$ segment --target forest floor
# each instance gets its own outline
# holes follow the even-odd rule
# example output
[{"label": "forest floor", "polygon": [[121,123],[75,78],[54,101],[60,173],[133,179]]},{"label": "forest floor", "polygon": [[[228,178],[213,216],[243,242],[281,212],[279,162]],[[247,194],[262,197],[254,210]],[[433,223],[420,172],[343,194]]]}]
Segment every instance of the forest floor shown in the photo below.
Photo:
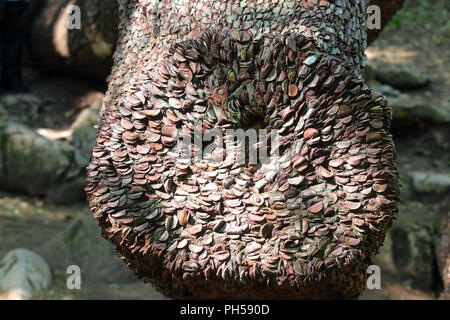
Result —
[{"label": "forest floor", "polygon": [[[89,210],[86,205],[82,204],[70,206],[58,206],[47,203],[40,199],[23,195],[21,196],[0,192],[0,233],[2,241],[0,243],[0,258],[13,248],[26,248],[32,250],[39,247],[59,234],[68,224],[72,220],[78,217],[82,217],[90,214]],[[66,282],[69,275],[63,270],[57,269],[53,271],[53,282],[51,287],[41,299],[71,300],[124,299],[136,300],[143,299],[168,299],[153,290],[149,284],[145,284],[138,280],[125,283],[110,283],[102,281],[88,281],[82,284],[82,290],[67,290]],[[367,290],[361,294],[361,299],[376,300],[382,299],[405,300],[430,300],[435,298],[434,293],[412,288],[389,273],[383,273],[381,286],[381,290]]]},{"label": "forest floor", "polygon": [[[422,101],[425,106],[434,105],[440,108],[450,108],[450,5],[447,0],[433,1],[416,1],[410,0],[394,18],[391,24],[367,51],[369,63],[375,66],[387,63],[413,69],[431,80],[431,86],[409,93],[415,100]],[[91,214],[85,203],[68,206],[57,206],[37,197],[0,192],[0,260],[10,249],[22,247],[33,250],[60,233],[71,220]],[[34,93],[52,101],[52,106],[60,106],[60,110],[43,110],[44,113],[33,126],[62,130],[68,129],[76,116],[83,108],[101,97],[104,86],[65,78],[40,75],[31,70],[26,70],[26,80]],[[399,156],[398,161],[400,172],[421,169],[448,172],[450,165],[449,150],[442,147],[442,141],[449,141],[450,134],[448,126],[431,126],[426,123],[417,122],[416,127],[393,132]],[[81,290],[67,290],[66,285],[67,275],[64,270],[53,270],[53,285],[42,299],[165,299],[152,290],[150,285],[136,281],[123,284],[99,282],[89,284]],[[415,289],[400,279],[389,275],[382,278],[382,290],[366,290],[360,297],[366,299],[436,299],[436,292]],[[423,212],[438,205],[442,199],[431,196],[416,199],[420,205],[418,210]],[[59,114],[59,119],[54,118]]]}]

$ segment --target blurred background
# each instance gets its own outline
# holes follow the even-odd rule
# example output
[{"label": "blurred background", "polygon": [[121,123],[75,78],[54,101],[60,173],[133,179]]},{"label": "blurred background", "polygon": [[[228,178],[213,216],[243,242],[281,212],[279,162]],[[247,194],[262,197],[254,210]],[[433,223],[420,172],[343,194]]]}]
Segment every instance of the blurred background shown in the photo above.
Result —
[{"label": "blurred background", "polygon": [[[97,117],[107,85],[107,80],[117,39],[118,11],[116,1],[79,1],[31,0],[22,18],[24,42],[21,65],[22,77],[15,88],[0,91],[0,299],[23,297],[35,299],[166,299],[148,285],[134,278],[117,256],[109,242],[103,239],[84,199],[85,168],[95,141]],[[374,90],[386,95],[393,110],[392,130],[397,148],[402,187],[399,214],[374,262],[381,267],[381,290],[365,290],[359,299],[449,299],[443,289],[449,286],[450,270],[449,248],[450,168],[450,0],[407,0],[368,51],[366,80]],[[65,9],[76,3],[82,10],[82,28],[67,30],[66,22],[70,16]],[[66,271],[71,264],[81,268],[81,289],[67,289],[67,279],[72,275]],[[21,288],[20,293],[8,290],[15,284]],[[1,30],[14,22],[2,21]]]}]

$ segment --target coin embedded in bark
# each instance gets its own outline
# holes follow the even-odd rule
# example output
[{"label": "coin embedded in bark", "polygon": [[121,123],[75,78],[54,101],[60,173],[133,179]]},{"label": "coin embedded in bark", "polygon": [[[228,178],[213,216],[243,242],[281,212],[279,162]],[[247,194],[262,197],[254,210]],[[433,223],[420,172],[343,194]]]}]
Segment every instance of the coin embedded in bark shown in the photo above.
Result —
[{"label": "coin embedded in bark", "polygon": [[[395,150],[389,130],[391,112],[384,98],[371,93],[361,77],[365,43],[363,2],[343,0],[335,3],[321,1],[318,6],[306,1],[287,2],[249,1],[238,4],[224,1],[164,1],[160,3],[139,1],[123,6],[122,37],[119,43],[95,146],[87,172],[86,190],[90,207],[102,230],[102,234],[114,243],[118,253],[137,275],[165,294],[175,298],[330,298],[354,296],[364,289],[369,256],[377,252],[397,210],[399,189]],[[265,138],[241,154],[232,130],[255,130],[260,137],[264,131],[278,134],[279,140]],[[251,162],[249,156],[266,151],[266,161]],[[213,132],[224,139],[201,139]],[[178,141],[192,141],[187,149]]]}]

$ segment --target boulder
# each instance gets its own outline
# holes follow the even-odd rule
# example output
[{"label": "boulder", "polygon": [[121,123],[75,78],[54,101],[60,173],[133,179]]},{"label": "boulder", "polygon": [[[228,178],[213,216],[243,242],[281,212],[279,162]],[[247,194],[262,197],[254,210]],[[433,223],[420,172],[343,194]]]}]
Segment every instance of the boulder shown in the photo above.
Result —
[{"label": "boulder", "polygon": [[84,199],[83,189],[84,185],[85,169],[90,158],[66,142],[48,139],[40,135],[35,131],[21,124],[0,122],[0,189],[16,192],[23,192],[42,196],[46,196],[56,203],[62,204],[79,201]]},{"label": "boulder", "polygon": [[415,200],[414,199],[415,195],[414,190],[411,184],[410,180],[411,180],[408,174],[409,167],[405,168],[400,168],[399,173],[400,171],[400,183],[401,181],[400,197],[401,201]]},{"label": "boulder", "polygon": [[27,124],[34,123],[38,118],[40,109],[46,104],[43,100],[37,96],[32,94],[9,94],[7,95],[0,96],[0,119],[5,119],[11,121]]},{"label": "boulder", "polygon": [[411,178],[413,188],[416,193],[421,194],[442,195],[446,194],[450,192],[450,173],[448,172],[419,171],[413,171],[408,174]]},{"label": "boulder", "polygon": [[375,69],[373,65],[368,63],[367,63],[364,70],[364,74],[363,74],[365,82],[371,87],[377,86],[375,85],[380,83],[376,82]]},{"label": "boulder", "polygon": [[427,86],[430,82],[429,79],[410,70],[393,66],[388,65],[384,66],[378,66],[375,70],[375,76],[377,80],[384,84],[387,84],[397,89],[404,90],[413,90],[423,88]]},{"label": "boulder", "polygon": [[434,245],[436,260],[438,267],[443,286],[443,290],[440,296],[440,299],[445,300],[450,300],[450,197],[447,197],[440,207],[440,213],[436,220],[436,229],[437,231],[434,237]]},{"label": "boulder", "polygon": [[437,127],[433,127],[431,132],[433,139],[437,146],[443,150],[450,150],[450,141],[448,138],[448,133],[447,135],[444,128]]},{"label": "boulder", "polygon": [[97,119],[102,105],[102,99],[92,104],[87,108],[80,113],[75,121],[72,126],[71,144],[77,148],[84,153],[89,155],[91,151],[94,146],[97,132],[97,127],[98,123]]},{"label": "boulder", "polygon": [[400,205],[398,218],[394,223],[385,240],[384,245],[381,249],[379,254],[374,258],[374,263],[380,266],[382,274],[389,275],[414,288],[424,290],[429,292],[434,289],[434,264],[433,239],[432,227],[434,221],[435,213],[417,202],[410,202]]},{"label": "boulder", "polygon": [[66,270],[69,265],[76,265],[80,267],[83,281],[91,282],[123,283],[137,280],[126,268],[125,263],[119,258],[113,248],[113,245],[101,236],[100,231],[94,218],[87,214],[86,217],[79,218],[73,221],[58,235],[54,238],[50,240],[37,250],[50,264],[52,268]]},{"label": "boulder", "polygon": [[15,249],[6,254],[0,263],[0,299],[19,300],[24,300],[36,298],[42,295],[49,287],[52,281],[51,271],[45,260],[35,253],[29,250],[28,249]]},{"label": "boulder", "polygon": [[392,108],[393,120],[393,127],[399,127],[412,126],[417,124],[417,122],[425,121],[437,124],[446,124],[450,123],[450,108],[446,102],[443,102],[442,105],[426,105],[409,94],[400,91],[388,85],[380,85],[374,87],[374,91],[379,92],[386,96],[389,104]]}]

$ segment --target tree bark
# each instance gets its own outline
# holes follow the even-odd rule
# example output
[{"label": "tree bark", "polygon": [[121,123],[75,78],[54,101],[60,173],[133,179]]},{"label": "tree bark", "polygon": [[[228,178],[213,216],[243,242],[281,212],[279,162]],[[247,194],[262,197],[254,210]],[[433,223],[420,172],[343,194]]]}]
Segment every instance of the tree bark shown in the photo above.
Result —
[{"label": "tree bark", "polygon": [[[366,44],[365,22],[368,2],[363,0],[317,1],[309,0],[288,2],[248,1],[242,5],[236,1],[119,1],[120,33],[108,90],[100,116],[100,126],[88,171],[86,190],[90,207],[106,238],[113,242],[117,251],[134,273],[167,295],[176,298],[246,298],[285,299],[354,297],[365,288],[370,257],[378,251],[396,212],[399,188],[395,151],[390,133],[391,111],[383,97],[373,95],[362,79]],[[278,143],[269,147],[271,163],[241,164],[233,148],[216,148],[209,154],[214,160],[198,159],[188,153],[188,162],[179,160],[183,153],[173,137],[192,139],[195,134],[199,120],[203,129],[213,128],[226,135],[227,129],[247,129],[257,127],[281,134]],[[228,154],[226,160],[215,157],[221,152]]]},{"label": "tree bark", "polygon": [[[87,77],[98,80],[104,81],[111,71],[113,53],[118,34],[117,28],[118,24],[118,9],[116,1],[92,0],[37,0],[30,3],[31,7],[28,14],[30,23],[27,47],[31,62],[39,68],[48,72]],[[80,20],[82,28],[70,30],[67,27],[67,22],[73,12],[69,10],[72,5],[78,6],[81,11]]]},{"label": "tree bark", "polygon": [[[112,55],[118,35],[117,28],[119,18],[117,5],[115,1],[108,1],[96,0],[92,1],[80,0],[75,1],[39,0],[32,1],[28,20],[32,21],[28,46],[33,62],[46,71],[85,76],[103,81],[110,74],[112,63]],[[378,5],[381,9],[381,29],[375,29],[367,30],[367,37],[369,45],[375,40],[383,29],[389,22],[394,14],[403,4],[405,0],[371,0],[370,5]],[[64,21],[66,17],[64,13],[66,8],[73,4],[80,6],[82,13],[82,30],[67,31]]]},{"label": "tree bark", "polygon": [[404,4],[405,0],[370,0],[370,5],[376,5],[380,7],[381,11],[381,29],[376,29],[368,30],[368,34],[367,39],[369,46],[378,37],[380,33],[386,26],[390,22],[392,18],[395,14]]}]

